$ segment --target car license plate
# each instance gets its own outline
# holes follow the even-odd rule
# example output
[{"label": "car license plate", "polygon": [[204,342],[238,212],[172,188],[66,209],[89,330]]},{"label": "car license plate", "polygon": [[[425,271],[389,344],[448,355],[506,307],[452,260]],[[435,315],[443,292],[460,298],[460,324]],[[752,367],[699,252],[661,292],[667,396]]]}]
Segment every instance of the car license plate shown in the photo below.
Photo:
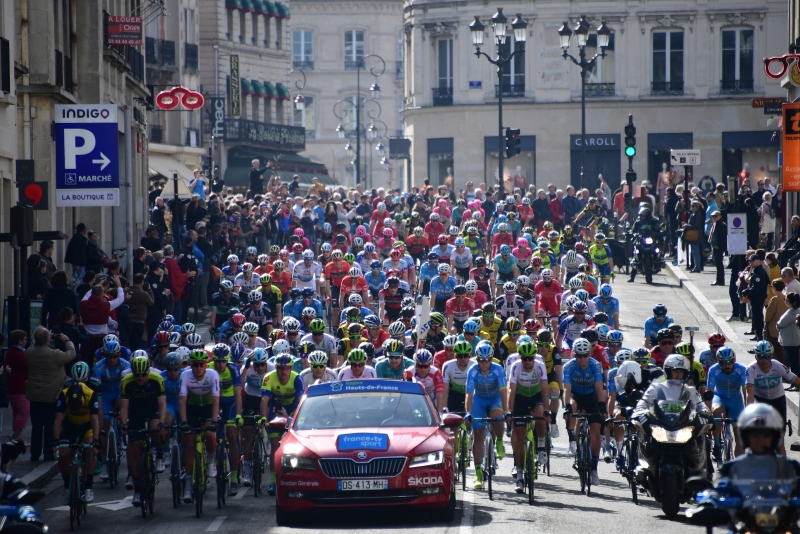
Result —
[{"label": "car license plate", "polygon": [[338,480],[338,489],[341,491],[353,491],[376,490],[384,490],[388,489],[388,479],[354,479],[352,480]]}]

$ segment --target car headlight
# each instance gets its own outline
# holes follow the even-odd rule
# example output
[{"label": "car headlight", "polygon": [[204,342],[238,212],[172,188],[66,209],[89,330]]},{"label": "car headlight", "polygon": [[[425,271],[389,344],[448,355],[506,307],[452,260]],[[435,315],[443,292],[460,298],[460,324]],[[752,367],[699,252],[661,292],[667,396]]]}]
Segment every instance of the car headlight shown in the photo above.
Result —
[{"label": "car headlight", "polygon": [[439,468],[443,467],[445,455],[443,450],[439,450],[419,455],[413,456],[410,461],[409,468],[428,467],[435,467]]},{"label": "car headlight", "polygon": [[651,426],[651,432],[654,439],[659,442],[666,443],[686,443],[693,437],[693,431],[691,427],[685,427],[676,431],[669,431],[662,427],[653,425],[655,426]]},{"label": "car headlight", "polygon": [[296,470],[304,470],[315,471],[317,468],[315,460],[311,458],[296,455],[284,454],[281,461],[281,466],[284,472],[290,472]]}]

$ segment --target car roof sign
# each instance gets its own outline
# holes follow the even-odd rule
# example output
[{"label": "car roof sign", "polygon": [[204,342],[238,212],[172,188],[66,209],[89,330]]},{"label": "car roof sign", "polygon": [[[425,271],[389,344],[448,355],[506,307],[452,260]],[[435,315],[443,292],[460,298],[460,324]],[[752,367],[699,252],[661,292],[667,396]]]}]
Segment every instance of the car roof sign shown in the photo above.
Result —
[{"label": "car roof sign", "polygon": [[405,393],[422,395],[426,393],[417,383],[394,380],[370,379],[368,380],[359,380],[343,381],[324,383],[310,386],[306,392],[306,396],[311,397],[335,394],[363,392]]}]

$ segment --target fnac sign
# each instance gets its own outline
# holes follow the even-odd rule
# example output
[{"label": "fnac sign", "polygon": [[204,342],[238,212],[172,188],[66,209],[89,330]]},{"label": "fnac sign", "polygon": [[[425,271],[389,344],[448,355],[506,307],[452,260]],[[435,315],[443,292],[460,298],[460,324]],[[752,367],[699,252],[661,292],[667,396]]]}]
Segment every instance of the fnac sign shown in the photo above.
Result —
[{"label": "fnac sign", "polygon": [[177,86],[172,89],[160,92],[155,98],[155,102],[158,108],[164,110],[174,110],[179,104],[189,110],[196,110],[202,108],[204,104],[204,97],[199,92],[193,91],[181,86]]}]

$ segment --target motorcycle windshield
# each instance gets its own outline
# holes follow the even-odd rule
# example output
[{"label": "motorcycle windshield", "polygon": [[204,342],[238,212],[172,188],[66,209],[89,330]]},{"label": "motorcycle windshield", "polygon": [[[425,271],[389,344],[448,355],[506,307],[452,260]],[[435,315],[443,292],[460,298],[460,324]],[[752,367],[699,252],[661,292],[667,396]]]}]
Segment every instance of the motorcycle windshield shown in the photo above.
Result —
[{"label": "motorcycle windshield", "polygon": [[652,411],[653,415],[667,427],[672,427],[676,426],[684,420],[689,413],[690,395],[682,381],[674,380],[667,380],[660,385],[655,395]]},{"label": "motorcycle windshield", "polygon": [[795,494],[797,481],[794,469],[785,459],[772,455],[757,455],[747,454],[746,461],[735,461],[729,471],[729,484],[734,488],[734,494],[740,495],[746,507],[778,504],[789,499]]}]

